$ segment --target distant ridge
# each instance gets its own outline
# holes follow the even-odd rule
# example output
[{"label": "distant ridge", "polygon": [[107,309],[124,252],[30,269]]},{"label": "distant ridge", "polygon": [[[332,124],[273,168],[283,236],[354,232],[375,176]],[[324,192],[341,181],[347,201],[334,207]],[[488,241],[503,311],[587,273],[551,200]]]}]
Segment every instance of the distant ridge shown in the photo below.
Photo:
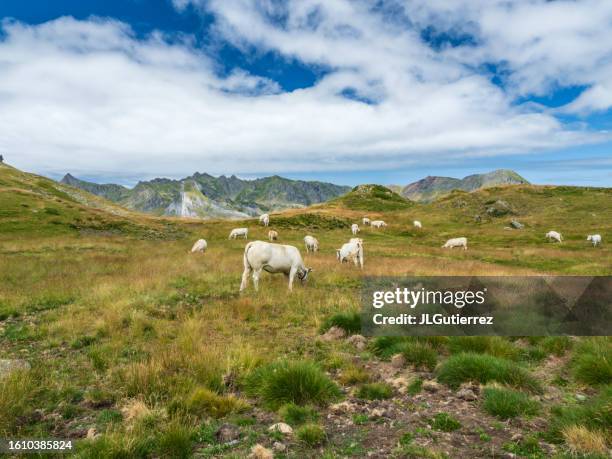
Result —
[{"label": "distant ridge", "polygon": [[292,180],[277,176],[273,176],[252,180],[243,180],[233,175],[216,177],[205,173],[197,172],[191,176],[178,180],[159,178],[148,181],[141,181],[132,189],[117,184],[97,184],[79,179],[68,173],[62,178],[61,183],[81,189],[115,202],[129,209],[161,215],[180,216],[200,218],[244,218],[257,215],[263,212],[303,207],[327,201],[348,192],[350,187],[340,186],[325,182]]},{"label": "distant ridge", "polygon": [[423,202],[430,202],[439,198],[449,193],[454,190],[473,191],[478,189],[502,185],[507,185],[530,184],[527,180],[514,171],[505,169],[501,169],[482,174],[475,174],[467,176],[462,179],[447,177],[433,176],[429,176],[405,186],[401,191],[401,195],[411,200]]}]

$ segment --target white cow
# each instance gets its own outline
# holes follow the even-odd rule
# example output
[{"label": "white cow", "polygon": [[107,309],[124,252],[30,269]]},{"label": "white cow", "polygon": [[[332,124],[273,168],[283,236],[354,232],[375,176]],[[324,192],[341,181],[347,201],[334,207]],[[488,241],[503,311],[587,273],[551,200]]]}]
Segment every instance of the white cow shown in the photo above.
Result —
[{"label": "white cow", "polygon": [[278,239],[278,232],[274,230],[270,230],[268,233],[268,237],[270,241],[273,241]]},{"label": "white cow", "polygon": [[550,232],[546,233],[546,238],[549,240],[560,242],[562,242],[562,235],[556,231],[548,231]]},{"label": "white cow", "polygon": [[235,228],[230,232],[229,239],[237,239],[238,237],[242,237],[245,239],[249,238],[248,237],[248,228]]},{"label": "white cow", "polygon": [[588,235],[587,240],[588,241],[592,242],[592,243],[594,247],[601,244],[602,240],[601,235],[597,234],[593,234],[595,235]]},{"label": "white cow", "polygon": [[319,249],[319,243],[317,239],[312,236],[308,235],[304,237],[305,246],[306,248],[306,252],[317,252]]},{"label": "white cow", "polygon": [[422,227],[422,225],[420,221],[416,220],[413,221],[413,225],[416,229],[417,228],[421,229]]},{"label": "white cow", "polygon": [[269,224],[269,214],[265,213],[267,214],[262,214],[259,218],[259,223],[264,225],[266,228]]},{"label": "white cow", "polygon": [[374,220],[376,221],[371,221],[371,223],[370,223],[373,228],[383,228],[387,226],[387,225],[384,221],[380,220]]},{"label": "white cow", "polygon": [[366,226],[370,225],[370,219],[366,217],[363,217],[362,219],[362,223],[365,227]]},{"label": "white cow", "polygon": [[262,270],[271,273],[282,273],[289,277],[288,287],[291,292],[295,275],[304,283],[312,269],[305,267],[302,258],[298,249],[294,246],[277,244],[261,241],[255,241],[247,244],[245,248],[243,260],[244,264],[244,270],[240,290],[243,291],[248,286],[248,277],[252,272],[253,283],[256,291],[258,290],[259,278]]},{"label": "white cow", "polygon": [[442,248],[446,248],[463,247],[465,251],[466,249],[467,251],[467,238],[465,237],[461,237],[457,238],[449,239],[442,247]]},{"label": "white cow", "polygon": [[341,248],[336,250],[337,254],[337,259],[342,263],[346,261],[353,261],[356,266],[359,265],[363,270],[364,261],[363,240],[359,238],[352,238],[349,242],[344,244]]},{"label": "white cow", "polygon": [[351,231],[353,235],[357,235],[357,234],[360,230],[358,224],[352,224],[351,227]]},{"label": "white cow", "polygon": [[207,248],[207,244],[206,240],[202,239],[200,239],[195,242],[193,246],[192,245],[191,253],[195,253],[200,252],[198,253],[203,253],[205,252]]}]

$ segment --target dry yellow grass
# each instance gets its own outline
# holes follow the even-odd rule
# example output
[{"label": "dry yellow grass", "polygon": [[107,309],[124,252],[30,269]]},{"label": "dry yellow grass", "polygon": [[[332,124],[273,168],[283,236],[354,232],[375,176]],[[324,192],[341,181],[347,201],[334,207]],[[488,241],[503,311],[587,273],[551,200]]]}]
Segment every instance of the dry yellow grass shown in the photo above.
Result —
[{"label": "dry yellow grass", "polygon": [[610,453],[606,445],[605,436],[600,432],[596,431],[592,431],[583,426],[571,426],[563,429],[562,433],[566,444],[572,454],[580,455],[597,454],[603,454]]}]

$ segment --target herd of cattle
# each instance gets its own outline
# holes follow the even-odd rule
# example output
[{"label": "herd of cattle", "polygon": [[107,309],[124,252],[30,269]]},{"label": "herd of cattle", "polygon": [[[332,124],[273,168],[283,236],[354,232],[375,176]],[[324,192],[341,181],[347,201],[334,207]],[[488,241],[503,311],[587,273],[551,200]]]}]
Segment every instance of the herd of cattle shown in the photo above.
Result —
[{"label": "herd of cattle", "polygon": [[[312,269],[305,266],[299,250],[294,246],[271,243],[279,238],[278,232],[274,230],[269,230],[268,239],[272,242],[258,241],[250,242],[245,247],[243,259],[244,267],[240,289],[242,292],[248,285],[248,279],[251,274],[256,291],[258,288],[259,278],[262,271],[285,274],[288,278],[290,291],[296,276],[303,283],[307,278]],[[336,258],[340,263],[351,262],[363,269],[364,261],[363,238],[353,237],[340,248],[336,250]],[[450,238],[441,248],[449,248],[460,247],[467,251],[467,237]],[[311,235],[305,235],[304,240],[306,253],[316,253],[319,249],[319,241]],[[235,228],[230,231],[229,239],[248,238],[248,228]],[[364,216],[361,224],[375,228],[383,228],[388,225],[382,220],[372,220]],[[192,246],[191,253],[199,252],[204,253],[207,248],[207,240],[200,239]],[[545,236],[547,240],[555,242],[563,242],[562,235],[556,231],[549,231]],[[598,233],[587,237],[594,247],[601,244],[603,238]],[[271,219],[267,213],[260,216],[259,223],[268,228]],[[360,231],[359,225],[355,223],[351,225],[351,235],[356,236]],[[413,226],[418,229],[422,229],[422,223],[414,219]]]}]

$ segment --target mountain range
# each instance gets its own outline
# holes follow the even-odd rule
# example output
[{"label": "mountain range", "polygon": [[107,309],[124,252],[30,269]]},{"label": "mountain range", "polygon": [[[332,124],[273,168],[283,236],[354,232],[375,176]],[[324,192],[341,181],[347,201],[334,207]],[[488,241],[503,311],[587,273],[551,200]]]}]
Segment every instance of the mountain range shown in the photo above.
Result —
[{"label": "mountain range", "polygon": [[[318,181],[291,180],[276,175],[252,180],[244,180],[233,175],[216,177],[205,173],[196,173],[191,176],[178,180],[162,178],[139,182],[132,188],[114,184],[99,184],[79,179],[67,173],[60,182],[107,199],[128,209],[161,215],[207,218],[245,218],[258,215],[265,212],[304,207],[346,196],[352,207],[359,206],[358,201],[365,199],[362,192],[352,195],[347,195],[351,188]],[[431,202],[455,190],[474,191],[478,189],[507,184],[529,184],[526,180],[514,171],[501,169],[483,174],[474,174],[461,179],[448,177],[430,176],[405,186],[391,185],[387,187],[367,185],[377,193],[375,199],[383,199],[388,204],[389,199],[381,190],[390,189],[396,197],[394,206],[400,205],[401,198],[411,201]],[[352,191],[364,191],[359,186]]]},{"label": "mountain range", "polygon": [[[454,190],[461,190],[469,192],[479,189],[502,185],[530,184],[529,182],[517,173],[511,170],[503,169],[493,171],[482,174],[475,174],[467,176],[462,179],[448,177],[434,176],[429,176],[403,187],[399,193],[404,197],[413,201],[426,202],[431,202],[449,193]],[[394,191],[397,191],[398,186],[392,186]]]},{"label": "mountain range", "polygon": [[309,181],[293,180],[277,176],[273,176],[251,180],[243,180],[233,175],[216,177],[205,173],[196,173],[191,176],[178,180],[159,178],[148,181],[140,181],[133,189],[114,184],[97,184],[79,179],[67,173],[62,179],[61,183],[84,190],[119,204],[129,209],[161,215],[207,218],[244,218],[257,215],[264,212],[303,207],[327,201],[348,192],[352,188],[318,181]]}]

